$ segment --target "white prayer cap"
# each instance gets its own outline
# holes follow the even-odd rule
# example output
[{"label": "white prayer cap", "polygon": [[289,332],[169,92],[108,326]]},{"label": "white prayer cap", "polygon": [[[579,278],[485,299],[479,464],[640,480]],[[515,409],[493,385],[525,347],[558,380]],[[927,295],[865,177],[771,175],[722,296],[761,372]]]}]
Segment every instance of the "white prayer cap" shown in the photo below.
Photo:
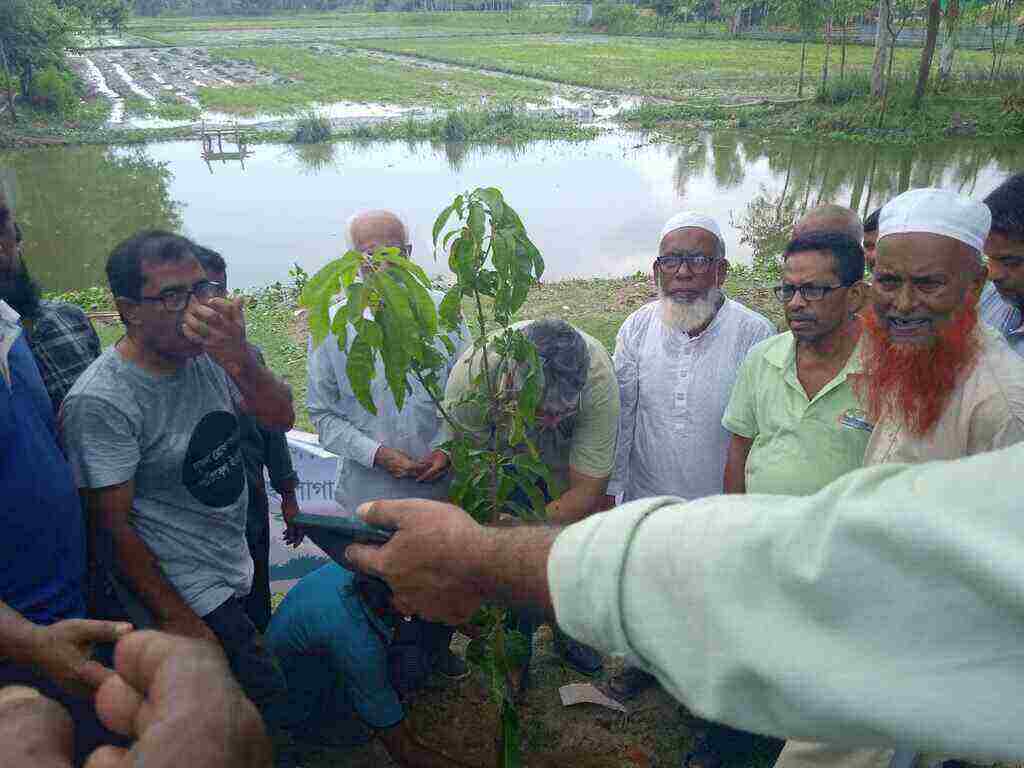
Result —
[{"label": "white prayer cap", "polygon": [[936,188],[923,188],[907,191],[890,201],[882,208],[879,219],[878,240],[897,233],[931,233],[955,239],[980,252],[990,229],[991,213],[987,206],[949,191]]},{"label": "white prayer cap", "polygon": [[659,244],[670,233],[683,228],[697,228],[702,229],[714,235],[720,243],[722,252],[724,252],[725,246],[723,237],[716,221],[712,218],[694,211],[683,211],[672,216],[664,225],[659,238]]}]

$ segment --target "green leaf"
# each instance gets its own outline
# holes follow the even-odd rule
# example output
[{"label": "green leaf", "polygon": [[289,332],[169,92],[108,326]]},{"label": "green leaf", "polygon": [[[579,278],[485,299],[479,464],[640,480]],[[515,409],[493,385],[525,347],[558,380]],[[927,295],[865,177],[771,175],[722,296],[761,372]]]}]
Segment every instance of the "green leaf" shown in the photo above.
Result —
[{"label": "green leaf", "polygon": [[443,210],[441,214],[437,218],[433,226],[432,235],[432,241],[436,247],[439,235],[444,228],[450,216],[455,210],[455,205],[454,203]]},{"label": "green leaf", "polygon": [[340,276],[345,267],[344,259],[338,259],[328,264],[313,277],[309,279],[300,296],[300,304],[309,310],[308,323],[315,345],[319,345],[330,331],[331,322],[329,312],[331,300],[340,291]]},{"label": "green leaf", "polygon": [[459,327],[462,317],[461,309],[462,299],[462,290],[457,286],[450,289],[445,295],[438,308],[438,313],[445,328],[451,331],[455,330]]},{"label": "green leaf", "polygon": [[429,277],[422,267],[403,256],[396,250],[396,254],[388,257],[387,261],[391,263],[394,267],[398,267],[412,274],[424,288],[429,289],[431,286],[431,281]]},{"label": "green leaf", "polygon": [[370,385],[375,375],[373,351],[366,340],[357,336],[354,340],[349,351],[346,366],[346,373],[356,398],[364,408],[372,414],[376,415],[377,411],[373,402]]},{"label": "green leaf", "polygon": [[419,331],[411,303],[409,293],[402,288],[388,272],[382,271],[374,274],[370,279],[370,284],[382,295],[384,303],[382,308],[375,314],[375,318],[379,315],[394,317],[396,325],[394,329],[396,336],[394,340],[411,355],[419,334]]},{"label": "green leaf", "polygon": [[449,356],[454,355],[456,350],[456,346],[454,342],[448,334],[443,334],[438,338],[440,338]]},{"label": "green leaf", "polygon": [[417,331],[417,337],[427,336],[431,339],[437,335],[438,326],[437,309],[432,296],[427,289],[412,276],[399,270],[394,270],[395,274],[399,277],[404,285],[418,326]]},{"label": "green leaf", "polygon": [[485,228],[486,222],[484,208],[480,203],[474,201],[470,203],[467,225],[478,247],[482,247],[485,237]]},{"label": "green leaf", "polygon": [[478,254],[476,245],[471,237],[461,237],[454,243],[449,260],[449,267],[457,276],[461,285],[473,285]]},{"label": "green leaf", "polygon": [[364,316],[369,296],[369,292],[365,283],[353,283],[346,289],[347,297],[345,311],[348,317],[348,321],[354,324]]},{"label": "green leaf", "polygon": [[491,212],[492,225],[496,225],[503,221],[505,217],[505,207],[501,192],[496,188],[490,187],[488,188],[480,188],[475,191],[475,194],[486,203]]},{"label": "green leaf", "polygon": [[336,336],[339,350],[344,352],[347,346],[347,340],[348,318],[346,313],[341,308],[335,313],[331,324],[331,332]]},{"label": "green leaf", "polygon": [[373,348],[380,349],[383,347],[383,332],[381,327],[375,320],[364,318],[359,318],[354,324],[358,334],[363,340]]}]

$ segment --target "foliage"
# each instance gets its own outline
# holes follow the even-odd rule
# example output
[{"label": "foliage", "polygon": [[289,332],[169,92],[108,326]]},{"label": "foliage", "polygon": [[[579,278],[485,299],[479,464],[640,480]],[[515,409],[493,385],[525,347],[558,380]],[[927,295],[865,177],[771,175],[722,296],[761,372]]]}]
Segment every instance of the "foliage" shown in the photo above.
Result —
[{"label": "foliage", "polygon": [[45,293],[44,298],[54,301],[76,305],[86,312],[101,312],[112,311],[116,309],[112,295],[106,286],[94,286],[94,287],[63,292]]},{"label": "foliage", "polygon": [[612,34],[622,34],[634,30],[638,17],[638,13],[635,7],[629,4],[605,1],[595,4],[590,26],[596,29],[600,29]]},{"label": "foliage", "polygon": [[31,99],[33,103],[60,116],[67,116],[74,112],[78,101],[70,74],[62,72],[53,65],[49,65],[35,74],[32,80],[31,89]]},{"label": "foliage", "polygon": [[313,144],[328,141],[332,133],[331,121],[326,117],[314,111],[312,111],[298,119],[292,141],[299,144]]},{"label": "foliage", "polygon": [[816,101],[821,104],[837,105],[846,103],[854,99],[863,99],[870,96],[871,88],[870,78],[864,74],[858,73],[840,80],[831,79],[821,86],[816,93]]},{"label": "foliage", "polygon": [[468,131],[466,125],[466,121],[460,109],[449,113],[445,118],[441,134],[441,138],[447,142],[460,142],[465,141],[468,137]]},{"label": "foliage", "polygon": [[3,0],[0,4],[0,42],[11,70],[20,78],[22,95],[28,98],[35,71],[50,65],[58,65],[63,62],[64,52],[70,43],[71,19],[51,0]]},{"label": "foliage", "polygon": [[[430,294],[432,284],[423,269],[390,247],[368,255],[353,250],[323,268],[306,283],[301,301],[309,310],[309,327],[316,344],[332,333],[347,354],[346,372],[356,398],[370,413],[376,413],[370,386],[381,360],[389,392],[400,409],[415,382],[426,390],[454,435],[445,447],[451,457],[453,478],[451,499],[480,522],[494,522],[504,510],[531,517],[543,513],[544,501],[537,484],[549,477],[529,436],[541,395],[541,364],[535,348],[511,322],[545,269],[543,261],[517,214],[496,188],[480,188],[460,195],[436,218],[432,239],[448,253],[448,266],[456,279],[438,306]],[[501,723],[501,766],[519,765],[520,738],[510,676],[524,659],[527,639],[504,628],[505,610],[489,607],[478,617],[488,641],[467,657],[485,671]],[[461,325],[463,301],[473,307],[480,334],[473,346],[481,364],[469,392],[456,402],[444,401],[442,374],[447,358],[455,352],[453,337]],[[491,425],[478,433],[463,426],[462,414],[477,414],[469,421]],[[331,316],[329,307],[337,294],[345,295],[344,305]],[[510,499],[517,489],[530,500],[532,509]],[[506,384],[514,374],[520,386],[514,390]]]}]

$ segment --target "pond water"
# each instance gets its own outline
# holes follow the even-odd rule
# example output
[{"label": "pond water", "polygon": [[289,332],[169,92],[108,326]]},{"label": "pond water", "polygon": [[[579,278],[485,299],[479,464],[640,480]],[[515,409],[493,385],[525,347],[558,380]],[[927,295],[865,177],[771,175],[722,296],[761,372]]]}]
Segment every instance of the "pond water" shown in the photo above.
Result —
[{"label": "pond water", "polygon": [[434,217],[456,194],[479,185],[498,186],[520,214],[548,264],[544,279],[621,275],[649,269],[662,223],[679,208],[697,208],[719,218],[733,262],[748,262],[757,243],[790,212],[831,200],[865,213],[906,188],[938,184],[981,197],[1009,173],[1024,167],[1024,146],[961,141],[906,149],[759,138],[737,133],[703,133],[680,145],[652,143],[644,134],[609,132],[590,142],[541,141],[524,146],[473,146],[419,142],[353,142],[305,147],[271,144],[251,145],[245,159],[205,162],[199,141],[179,141],[128,148],[86,147],[33,149],[0,154],[0,171],[16,179],[18,215],[26,237],[26,257],[35,276],[49,290],[64,290],[104,284],[104,260],[114,244],[143,227],[175,228],[226,255],[234,287],[258,286],[285,279],[293,262],[312,272],[344,250],[344,222],[360,208],[387,207],[398,211],[410,222],[415,257],[431,274],[446,271],[445,261],[433,258],[429,237]]}]

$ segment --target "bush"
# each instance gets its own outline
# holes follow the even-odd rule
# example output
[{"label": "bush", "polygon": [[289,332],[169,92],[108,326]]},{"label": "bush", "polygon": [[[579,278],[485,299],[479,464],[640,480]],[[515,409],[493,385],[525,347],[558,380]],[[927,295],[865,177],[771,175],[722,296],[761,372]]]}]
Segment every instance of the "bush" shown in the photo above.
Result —
[{"label": "bush", "polygon": [[843,104],[857,98],[865,98],[871,94],[871,81],[867,75],[857,74],[852,74],[842,79],[829,79],[817,92],[816,99],[819,103],[835,105]]},{"label": "bush", "polygon": [[34,75],[31,85],[31,102],[61,117],[65,117],[74,113],[78,104],[78,97],[75,91],[73,77],[68,73],[62,72],[51,64]]},{"label": "bush", "polygon": [[452,111],[446,116],[442,130],[442,139],[446,142],[461,142],[467,139],[469,132],[467,125],[466,118],[461,111]]},{"label": "bush", "polygon": [[600,2],[595,5],[592,19],[590,23],[590,27],[603,29],[612,34],[620,34],[635,30],[639,15],[637,9],[632,5],[609,2]]},{"label": "bush", "polygon": [[293,143],[308,144],[321,143],[330,139],[332,132],[330,120],[324,116],[314,112],[310,112],[298,120],[293,138]]}]

